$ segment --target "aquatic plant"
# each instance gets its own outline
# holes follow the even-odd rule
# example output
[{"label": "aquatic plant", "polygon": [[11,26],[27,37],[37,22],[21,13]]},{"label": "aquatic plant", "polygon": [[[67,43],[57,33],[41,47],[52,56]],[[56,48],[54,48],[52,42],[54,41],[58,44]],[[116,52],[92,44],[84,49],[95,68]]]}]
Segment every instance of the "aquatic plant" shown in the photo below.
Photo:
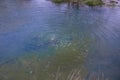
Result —
[{"label": "aquatic plant", "polygon": [[[7,63],[1,66],[0,68],[0,72],[1,80],[52,80],[57,79],[56,74],[62,77],[59,77],[59,80],[65,80],[66,78],[69,74],[71,70],[81,70],[80,74],[82,77],[85,76],[86,72],[87,72],[83,65],[84,65],[85,62],[88,54],[89,48],[89,38],[86,38],[85,36],[84,40],[82,39],[83,40],[78,39],[72,40],[65,39],[59,40],[59,42],[53,46],[52,45],[53,50],[51,55],[50,52],[45,52],[41,54],[41,53],[38,52],[38,53],[32,51],[32,53],[30,53],[17,59],[10,63]],[[42,54],[43,54],[47,54],[43,58]],[[57,71],[59,73],[56,73],[56,69]]]},{"label": "aquatic plant", "polygon": [[[81,76],[81,70],[79,69],[75,69],[71,70],[71,71],[66,77],[64,80],[110,80],[106,78],[105,79],[104,73],[97,73],[97,76],[93,75],[90,74],[88,77],[85,77]],[[62,79],[58,79],[61,77],[63,77],[58,74],[60,74],[59,71],[60,71],[60,67],[58,67],[56,74],[55,80],[60,80]]]},{"label": "aquatic plant", "polygon": [[92,6],[104,5],[103,4],[102,0],[86,0],[83,2],[87,5]]},{"label": "aquatic plant", "polygon": [[[85,4],[89,6],[99,6],[104,4],[102,0],[82,0],[78,1],[80,5],[80,3],[81,3]],[[52,2],[57,3],[63,3],[70,2],[74,2],[74,0],[52,0]]]},{"label": "aquatic plant", "polygon": [[[65,77],[67,78],[63,80],[110,80],[106,78],[105,79],[104,73],[97,73],[97,76],[95,75],[90,76],[92,75],[90,74],[91,75],[86,78],[81,76],[81,70],[77,69],[73,69],[75,70],[70,70],[72,71],[68,74],[69,75]],[[59,75],[60,73],[59,74],[60,68],[61,67],[58,67],[56,74],[55,80],[61,80],[58,78],[63,77]]]},{"label": "aquatic plant", "polygon": [[52,2],[57,3],[64,3],[69,1],[67,0],[52,0]]},{"label": "aquatic plant", "polygon": [[0,68],[0,80],[109,80],[107,79],[106,79],[103,73],[99,73],[93,74],[90,73],[90,74],[87,78],[86,74],[88,74],[88,72],[84,72],[83,68],[81,67],[82,68],[75,67],[71,68],[67,67],[69,68],[63,68],[62,66],[58,66],[58,64],[56,68],[54,67],[56,69],[52,69],[48,68],[52,65],[48,65],[52,62],[48,62],[51,60],[49,59],[48,58],[44,60],[40,59],[38,55],[33,55],[35,54],[28,56],[26,56],[24,57],[16,61],[15,61],[11,64],[7,64],[1,67]]}]

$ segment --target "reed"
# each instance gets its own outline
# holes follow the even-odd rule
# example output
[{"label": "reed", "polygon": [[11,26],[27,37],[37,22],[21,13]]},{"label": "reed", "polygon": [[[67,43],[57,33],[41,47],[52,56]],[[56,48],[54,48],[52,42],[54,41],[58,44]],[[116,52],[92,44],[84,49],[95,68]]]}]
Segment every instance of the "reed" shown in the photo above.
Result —
[{"label": "reed", "polygon": [[[97,76],[93,75],[90,74],[87,78],[81,76],[81,70],[79,69],[80,70],[76,69],[72,69],[74,70],[71,70],[67,77],[65,77],[67,78],[63,80],[108,80],[110,79],[105,78],[105,76],[103,72],[97,74]],[[62,77],[63,76],[59,76],[60,72],[60,65],[57,70],[55,80],[62,80],[58,78]]]}]

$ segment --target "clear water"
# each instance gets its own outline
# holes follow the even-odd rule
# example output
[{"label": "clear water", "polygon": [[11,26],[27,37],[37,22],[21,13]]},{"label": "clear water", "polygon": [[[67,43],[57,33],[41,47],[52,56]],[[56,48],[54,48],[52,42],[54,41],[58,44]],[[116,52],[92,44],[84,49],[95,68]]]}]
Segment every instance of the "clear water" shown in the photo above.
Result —
[{"label": "clear water", "polygon": [[[87,71],[94,74],[94,72],[103,72],[105,76],[109,78],[109,80],[120,80],[120,9],[116,7],[96,7],[92,8],[88,7],[82,7],[78,9],[74,8],[68,8],[66,4],[60,5],[49,2],[51,1],[37,0],[0,0],[0,65],[3,66],[7,64],[10,64],[6,66],[10,66],[11,61],[12,61],[19,58],[20,57],[31,54],[37,54],[44,58],[49,55],[50,56],[57,52],[60,52],[59,48],[62,48],[62,53],[66,52],[71,53],[70,49],[77,49],[78,47],[77,53],[82,53],[81,48],[81,44],[84,49],[88,54],[87,58],[85,60],[84,65]],[[69,48],[68,46],[72,44],[76,44],[76,45]],[[84,45],[90,45],[86,47],[84,47],[83,47]],[[0,72],[0,75],[4,73]],[[65,50],[68,49],[68,51]]]}]

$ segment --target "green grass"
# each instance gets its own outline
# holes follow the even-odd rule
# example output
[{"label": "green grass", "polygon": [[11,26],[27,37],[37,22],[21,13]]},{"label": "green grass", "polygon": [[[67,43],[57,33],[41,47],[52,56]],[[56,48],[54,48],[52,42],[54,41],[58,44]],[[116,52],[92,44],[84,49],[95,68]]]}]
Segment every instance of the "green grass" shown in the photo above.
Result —
[{"label": "green grass", "polygon": [[102,0],[85,0],[84,3],[89,6],[98,6],[103,5],[103,4]]},{"label": "green grass", "polygon": [[67,0],[52,0],[52,2],[60,4],[60,3],[64,3],[69,1]]},{"label": "green grass", "polygon": [[[103,4],[102,0],[81,0],[80,2],[89,6],[98,6],[103,5]],[[68,2],[70,0],[52,0],[52,2],[56,3],[60,3],[58,4]]]}]

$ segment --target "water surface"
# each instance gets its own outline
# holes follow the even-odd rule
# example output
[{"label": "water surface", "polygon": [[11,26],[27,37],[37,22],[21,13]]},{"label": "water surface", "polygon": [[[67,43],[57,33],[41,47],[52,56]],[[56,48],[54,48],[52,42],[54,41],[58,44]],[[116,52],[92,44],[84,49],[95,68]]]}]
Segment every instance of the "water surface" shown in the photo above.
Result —
[{"label": "water surface", "polygon": [[[93,7],[95,8],[87,7],[82,7],[78,9],[74,8],[68,8],[66,4],[59,5],[57,4],[51,3],[50,1],[38,0],[1,0],[0,3],[0,65],[3,66],[7,64],[10,64],[6,66],[10,66],[12,64],[11,62],[20,57],[31,54],[35,54],[39,55],[44,58],[47,56],[52,56],[56,53],[60,53],[58,54],[65,53],[80,53],[82,54],[87,53],[87,58],[85,58],[84,65],[85,66],[88,73],[92,73],[93,75],[97,72],[102,72],[105,76],[109,78],[109,80],[119,80],[120,78],[120,24],[120,9],[116,7]],[[54,62],[57,63],[60,61],[71,60],[72,59],[66,59],[64,60],[64,56],[63,57],[63,58],[58,59],[58,62]],[[71,62],[70,65],[74,65]],[[4,74],[1,71],[0,74]],[[67,58],[71,56],[66,57],[65,55],[65,58]],[[78,62],[82,63],[81,61]],[[62,55],[57,55],[60,56]]]}]

